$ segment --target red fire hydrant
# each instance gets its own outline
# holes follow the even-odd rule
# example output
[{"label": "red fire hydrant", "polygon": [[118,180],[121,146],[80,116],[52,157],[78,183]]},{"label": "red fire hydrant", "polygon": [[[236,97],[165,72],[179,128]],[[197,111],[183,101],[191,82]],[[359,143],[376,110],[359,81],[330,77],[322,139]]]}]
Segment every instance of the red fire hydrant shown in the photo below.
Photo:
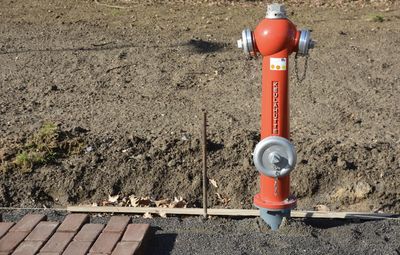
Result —
[{"label": "red fire hydrant", "polygon": [[297,30],[296,26],[288,19],[283,5],[279,4],[268,5],[266,18],[261,21],[253,32],[249,28],[242,31],[242,39],[238,41],[238,46],[251,56],[262,55],[262,99],[261,122],[261,141],[257,144],[253,154],[254,163],[260,174],[260,192],[254,196],[254,205],[260,209],[260,214],[264,221],[274,230],[278,229],[284,217],[290,216],[290,210],[296,206],[296,198],[290,195],[290,172],[294,169],[296,162],[296,152],[292,144],[289,140],[290,135],[289,128],[288,67],[289,69],[288,56],[295,51],[299,55],[308,55],[308,50],[314,47],[314,42],[310,39],[310,30]]}]

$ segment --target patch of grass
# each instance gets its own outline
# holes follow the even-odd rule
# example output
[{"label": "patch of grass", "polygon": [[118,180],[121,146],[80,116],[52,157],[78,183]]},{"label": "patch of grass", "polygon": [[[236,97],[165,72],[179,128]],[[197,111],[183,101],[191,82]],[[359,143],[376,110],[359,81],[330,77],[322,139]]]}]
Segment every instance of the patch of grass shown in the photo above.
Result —
[{"label": "patch of grass", "polygon": [[115,17],[121,15],[121,11],[118,9],[111,9],[110,14],[111,12],[111,15]]},{"label": "patch of grass", "polygon": [[384,22],[385,20],[385,18],[383,16],[375,14],[376,15],[370,15],[369,20],[373,22]]},{"label": "patch of grass", "polygon": [[46,151],[50,152],[56,148],[58,147],[59,129],[54,123],[45,123],[33,136],[32,140],[26,145],[29,147],[37,149],[39,151]]},{"label": "patch of grass", "polygon": [[30,137],[25,144],[19,145],[10,160],[1,159],[0,170],[3,172],[7,172],[11,169],[17,170],[23,173],[30,173],[37,167],[41,165],[51,163],[57,160],[57,159],[72,155],[77,155],[83,152],[84,146],[83,138],[75,137],[69,132],[62,132],[56,124],[52,123],[46,123]]},{"label": "patch of grass", "polygon": [[23,173],[27,173],[32,172],[34,166],[45,162],[45,158],[41,155],[37,153],[30,151],[23,151],[19,153],[18,153],[15,158],[14,163],[20,170]]}]

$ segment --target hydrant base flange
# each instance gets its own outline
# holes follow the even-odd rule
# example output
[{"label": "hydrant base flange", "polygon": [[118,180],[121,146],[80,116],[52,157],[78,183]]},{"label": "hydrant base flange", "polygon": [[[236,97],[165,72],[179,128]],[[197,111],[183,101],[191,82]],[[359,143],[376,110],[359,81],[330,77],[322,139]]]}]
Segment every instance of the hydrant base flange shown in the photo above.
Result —
[{"label": "hydrant base flange", "polygon": [[264,199],[262,199],[262,197],[259,193],[254,196],[254,200],[253,201],[255,206],[259,208],[264,208],[269,211],[273,211],[291,209],[295,207],[297,203],[297,199],[294,197],[290,197],[282,201],[268,201]]}]

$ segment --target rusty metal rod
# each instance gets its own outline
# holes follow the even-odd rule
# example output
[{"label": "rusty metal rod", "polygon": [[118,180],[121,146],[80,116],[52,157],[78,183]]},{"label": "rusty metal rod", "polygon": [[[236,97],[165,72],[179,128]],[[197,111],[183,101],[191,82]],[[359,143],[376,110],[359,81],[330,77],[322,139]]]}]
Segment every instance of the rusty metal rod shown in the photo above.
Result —
[{"label": "rusty metal rod", "polygon": [[204,109],[203,112],[203,117],[202,138],[202,149],[203,173],[203,216],[206,217],[208,216],[207,209],[208,206],[207,193],[208,180],[207,173],[207,134],[206,130],[207,124],[207,113]]}]

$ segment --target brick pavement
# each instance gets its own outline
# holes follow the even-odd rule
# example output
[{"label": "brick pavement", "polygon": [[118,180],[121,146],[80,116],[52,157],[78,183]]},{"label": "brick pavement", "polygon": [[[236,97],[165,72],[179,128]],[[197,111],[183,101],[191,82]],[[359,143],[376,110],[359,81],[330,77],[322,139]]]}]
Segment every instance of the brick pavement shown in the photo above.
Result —
[{"label": "brick pavement", "polygon": [[62,223],[47,221],[46,216],[38,214],[27,214],[21,220],[16,223],[8,222],[0,222],[0,255],[32,255],[36,254],[45,255],[73,255],[96,254],[125,255],[144,254],[143,250],[146,237],[149,233],[149,224],[131,224],[129,216],[113,216],[105,226],[102,224],[94,224],[89,222],[89,216],[85,214],[70,214],[66,216]]}]

